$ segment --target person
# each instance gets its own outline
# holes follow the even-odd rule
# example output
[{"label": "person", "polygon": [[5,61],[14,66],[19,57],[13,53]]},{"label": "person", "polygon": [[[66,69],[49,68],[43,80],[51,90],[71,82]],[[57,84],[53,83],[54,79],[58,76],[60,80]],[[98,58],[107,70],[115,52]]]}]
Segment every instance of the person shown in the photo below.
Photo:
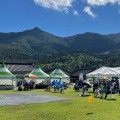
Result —
[{"label": "person", "polygon": [[57,88],[58,85],[58,83],[57,79],[54,83],[54,84]]},{"label": "person", "polygon": [[113,84],[114,93],[117,93],[118,91],[118,87],[116,83]]},{"label": "person", "polygon": [[58,80],[54,81],[54,93],[57,89],[58,85],[58,81],[56,81]]},{"label": "person", "polygon": [[86,95],[86,86],[83,86],[83,92],[82,96]]},{"label": "person", "polygon": [[18,91],[22,91],[22,86],[21,88],[22,84],[22,81],[20,81],[17,83],[18,89]]},{"label": "person", "polygon": [[112,85],[110,88],[110,95],[111,99],[114,99],[114,89]]},{"label": "person", "polygon": [[96,88],[98,89],[95,89],[94,93],[94,97],[100,97],[100,87]]},{"label": "person", "polygon": [[104,100],[105,99],[106,99],[109,93],[110,94],[111,93],[110,89],[110,85],[106,85],[105,96]]},{"label": "person", "polygon": [[24,91],[28,91],[28,82],[26,81],[25,80],[23,84],[24,88]]},{"label": "person", "polygon": [[103,94],[105,93],[105,86],[102,84],[100,84],[100,92],[99,90],[101,98],[103,98]]},{"label": "person", "polygon": [[50,90],[53,84],[53,81],[52,83],[49,81],[47,81],[47,83],[48,87],[46,87],[46,91],[49,91],[50,93]]},{"label": "person", "polygon": [[78,92],[80,88],[81,90],[83,86],[83,81],[79,81],[78,90]]},{"label": "person", "polygon": [[77,91],[78,91],[78,88],[76,84],[74,86],[74,90]]},{"label": "person", "polygon": [[63,87],[63,85],[61,81],[61,79],[58,83],[58,87],[61,88]]},{"label": "person", "polygon": [[53,87],[55,84],[55,79],[52,83]]},{"label": "person", "polygon": [[33,87],[34,81],[30,81],[28,84],[28,86],[30,90],[34,88]]},{"label": "person", "polygon": [[93,91],[94,93],[95,89],[97,89],[99,85],[98,83],[94,83],[93,86]]}]

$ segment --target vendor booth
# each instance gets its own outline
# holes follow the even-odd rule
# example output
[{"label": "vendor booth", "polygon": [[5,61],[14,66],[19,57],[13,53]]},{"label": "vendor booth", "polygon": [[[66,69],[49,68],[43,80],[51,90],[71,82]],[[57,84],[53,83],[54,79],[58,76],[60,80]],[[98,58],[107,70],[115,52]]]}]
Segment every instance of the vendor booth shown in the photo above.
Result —
[{"label": "vendor booth", "polygon": [[5,64],[0,64],[0,89],[15,89],[16,87],[16,76],[11,73],[6,67]]},{"label": "vendor booth", "polygon": [[58,80],[60,80],[65,83],[70,83],[70,77],[63,72],[60,68],[56,68],[50,75],[50,79],[52,83],[54,80],[60,81]]},{"label": "vendor booth", "polygon": [[39,65],[36,65],[34,69],[29,75],[29,80],[31,80],[35,82],[35,84],[40,84],[38,83],[45,84],[50,81],[50,79],[49,75],[44,72],[40,67]]}]

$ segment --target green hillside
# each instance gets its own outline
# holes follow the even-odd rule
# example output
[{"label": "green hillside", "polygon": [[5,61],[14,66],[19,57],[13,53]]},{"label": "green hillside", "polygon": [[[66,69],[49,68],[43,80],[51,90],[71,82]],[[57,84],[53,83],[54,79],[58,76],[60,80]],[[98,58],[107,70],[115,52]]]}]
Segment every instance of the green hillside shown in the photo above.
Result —
[{"label": "green hillside", "polygon": [[41,64],[41,66],[44,70],[45,69],[53,67],[55,67],[57,63],[58,64],[63,68],[67,69],[65,70],[73,71],[79,68],[89,68],[93,67],[97,68],[101,66],[108,66],[115,67],[120,66],[120,53],[116,53],[115,55],[115,53],[101,54],[90,54],[78,51],[73,51],[75,52],[63,53],[59,53],[49,57],[46,57],[38,61],[39,64]]},{"label": "green hillside", "polygon": [[79,50],[87,52],[95,52],[93,53],[102,52],[109,51],[113,49],[116,49],[116,44],[111,38],[104,35],[99,34],[95,33],[86,33],[82,34],[79,34],[71,37],[67,37],[66,39],[68,42],[70,48]]},{"label": "green hillside", "polygon": [[[52,34],[43,31],[38,28],[33,28],[35,29],[27,30],[22,32],[14,33],[0,33],[0,61],[3,62],[33,62],[37,63],[37,62],[49,65],[51,66],[56,63],[59,63],[69,69],[74,69],[79,67],[83,67],[88,66],[86,67],[92,66],[96,66],[99,64],[104,64],[119,65],[119,62],[111,64],[111,60],[113,63],[120,52],[120,33],[116,34],[103,35],[95,33],[85,33],[63,38],[63,37],[56,36]],[[112,57],[104,55],[107,51]],[[101,55],[102,54],[105,56],[100,57]],[[109,58],[111,59],[107,62],[106,62]]]}]

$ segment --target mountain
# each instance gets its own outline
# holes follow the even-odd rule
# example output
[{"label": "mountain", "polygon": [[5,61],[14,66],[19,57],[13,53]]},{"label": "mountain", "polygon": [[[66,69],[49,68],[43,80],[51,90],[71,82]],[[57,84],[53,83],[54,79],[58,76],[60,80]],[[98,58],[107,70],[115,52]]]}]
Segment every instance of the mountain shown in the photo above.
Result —
[{"label": "mountain", "polygon": [[90,52],[94,52],[94,53],[98,52],[102,52],[109,51],[116,48],[117,44],[111,39],[111,37],[95,33],[91,33],[87,32],[88,33],[80,34],[73,36],[65,38],[66,41],[67,39],[69,47],[72,49],[76,49],[81,51]]},{"label": "mountain", "polygon": [[[20,61],[22,60],[21,57],[24,56],[23,58],[25,58],[24,60],[28,59],[29,60],[28,58],[32,58],[34,56],[39,56],[41,55],[55,53],[59,51],[62,51],[67,48],[65,47],[67,46],[63,39],[64,38],[58,37],[56,36],[43,31],[38,28],[34,28],[34,29],[16,33],[0,33],[0,58],[1,62],[3,60],[5,61],[6,59],[10,61],[16,61],[16,59],[20,60]],[[12,60],[11,58],[12,56]],[[18,59],[19,58],[21,59]]]},{"label": "mountain", "polygon": [[114,42],[119,43],[120,43],[120,33],[115,33],[117,34],[110,34],[105,36],[108,37],[108,38],[113,40]]},{"label": "mountain", "polygon": [[110,51],[120,51],[120,33],[116,34],[103,35],[95,33],[89,33],[89,32],[82,34],[78,34],[73,36],[67,37],[62,37],[56,36],[47,32],[45,32],[36,27],[36,28],[30,30],[22,31],[24,32],[13,33],[15,32],[7,33],[0,33],[0,61],[34,61],[32,60],[36,61],[46,56],[50,56],[53,54],[61,53],[62,52],[76,51],[81,51],[93,53],[107,52]]}]

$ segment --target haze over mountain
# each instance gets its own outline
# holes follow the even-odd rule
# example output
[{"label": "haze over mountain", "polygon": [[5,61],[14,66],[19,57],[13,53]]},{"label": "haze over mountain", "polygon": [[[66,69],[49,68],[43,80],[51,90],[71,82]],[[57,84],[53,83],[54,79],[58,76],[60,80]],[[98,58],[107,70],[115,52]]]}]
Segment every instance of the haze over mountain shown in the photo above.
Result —
[{"label": "haze over mountain", "polygon": [[43,56],[46,55],[50,55],[56,53],[63,52],[67,52],[76,50],[81,51],[92,53],[104,52],[118,50],[120,49],[120,33],[115,34],[103,35],[95,33],[90,33],[88,32],[83,34],[79,34],[72,36],[63,38],[63,37],[56,36],[47,32],[45,32],[36,27],[34,29],[16,33],[10,32],[12,33],[0,33],[0,59],[5,61],[9,60],[13,61],[18,60],[29,60],[34,57],[34,58],[39,59]]}]

